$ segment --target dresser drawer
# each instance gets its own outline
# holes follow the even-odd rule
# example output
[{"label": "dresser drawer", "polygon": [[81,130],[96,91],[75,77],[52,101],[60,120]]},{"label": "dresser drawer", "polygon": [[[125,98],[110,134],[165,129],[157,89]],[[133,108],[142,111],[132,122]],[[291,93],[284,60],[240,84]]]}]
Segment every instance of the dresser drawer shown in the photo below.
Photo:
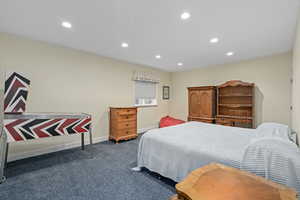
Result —
[{"label": "dresser drawer", "polygon": [[223,118],[217,118],[216,121],[219,122],[230,122],[231,120]]},{"label": "dresser drawer", "polygon": [[114,128],[119,130],[121,129],[125,129],[136,128],[136,121],[129,121],[127,122],[121,122],[113,123]]},{"label": "dresser drawer", "polygon": [[132,121],[136,121],[136,117],[137,118],[135,114],[130,114],[132,115],[120,115],[117,119],[117,121],[122,122]]},{"label": "dresser drawer", "polygon": [[229,122],[216,122],[216,124],[226,126],[233,126],[233,123]]},{"label": "dresser drawer", "polygon": [[116,131],[117,135],[122,137],[123,136],[133,135],[137,135],[137,131],[136,128],[131,128],[127,129],[119,130]]},{"label": "dresser drawer", "polygon": [[229,126],[234,126],[234,125],[233,121],[227,119],[221,118],[217,118],[216,120],[216,124],[220,125]]},{"label": "dresser drawer", "polygon": [[122,116],[123,115],[135,115],[136,113],[136,109],[132,109],[128,108],[129,109],[121,109],[117,111],[118,115]]}]

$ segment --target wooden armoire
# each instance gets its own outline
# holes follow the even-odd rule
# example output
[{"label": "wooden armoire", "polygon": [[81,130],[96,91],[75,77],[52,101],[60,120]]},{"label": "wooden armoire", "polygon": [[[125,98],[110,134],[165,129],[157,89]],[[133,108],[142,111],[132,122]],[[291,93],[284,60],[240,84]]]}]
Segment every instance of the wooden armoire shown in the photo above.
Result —
[{"label": "wooden armoire", "polygon": [[188,121],[196,121],[210,123],[214,123],[215,121],[216,105],[216,87],[212,86],[203,86],[201,87],[189,87],[188,90],[188,98],[189,106]]}]

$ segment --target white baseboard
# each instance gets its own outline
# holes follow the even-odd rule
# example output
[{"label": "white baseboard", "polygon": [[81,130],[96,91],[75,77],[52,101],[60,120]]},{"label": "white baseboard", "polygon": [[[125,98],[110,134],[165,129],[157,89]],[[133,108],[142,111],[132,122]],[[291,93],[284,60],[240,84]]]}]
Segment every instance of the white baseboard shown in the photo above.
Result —
[{"label": "white baseboard", "polygon": [[[81,146],[81,141],[74,141],[76,142],[67,143],[49,147],[41,149],[36,149],[36,150],[19,153],[13,154],[9,154],[8,157],[8,162],[9,162],[22,159],[40,155],[45,154],[69,149],[79,147]],[[109,140],[107,136],[104,136],[102,137],[93,138],[93,142],[94,144],[97,143]],[[85,144],[89,144],[89,140],[85,140]]]},{"label": "white baseboard", "polygon": [[[38,149],[30,151],[12,154],[9,154],[8,157],[8,162],[9,162],[22,159],[41,155],[55,152],[69,149],[79,147],[81,146],[81,141],[76,141],[74,142],[63,144],[47,147],[42,149]],[[108,140],[108,136],[105,136],[101,137],[93,138],[93,144],[101,142],[106,141]],[[158,125],[153,125],[155,126],[144,128],[142,128],[137,130],[138,134],[140,134],[152,129],[158,128]],[[89,144],[89,142],[87,138],[86,137],[85,144]]]}]

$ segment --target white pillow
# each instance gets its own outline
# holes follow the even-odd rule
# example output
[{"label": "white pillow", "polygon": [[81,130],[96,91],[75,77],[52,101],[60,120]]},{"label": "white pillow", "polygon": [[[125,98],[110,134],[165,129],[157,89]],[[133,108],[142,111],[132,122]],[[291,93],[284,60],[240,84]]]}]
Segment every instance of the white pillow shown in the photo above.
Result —
[{"label": "white pillow", "polygon": [[289,127],[289,126],[277,123],[273,123],[267,122],[269,123],[263,123],[257,127],[257,131],[256,136],[259,137],[279,137],[286,140],[291,140],[292,131],[291,130]]}]

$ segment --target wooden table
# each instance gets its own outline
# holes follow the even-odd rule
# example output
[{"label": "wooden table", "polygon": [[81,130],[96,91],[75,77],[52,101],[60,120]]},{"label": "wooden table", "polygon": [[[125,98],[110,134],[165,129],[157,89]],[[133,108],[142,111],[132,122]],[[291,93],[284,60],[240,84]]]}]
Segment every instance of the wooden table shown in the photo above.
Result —
[{"label": "wooden table", "polygon": [[181,182],[176,185],[177,194],[169,199],[172,200],[297,200],[297,194],[294,190],[279,184],[267,180],[261,177],[233,168],[218,164],[211,164],[195,170],[194,170]]}]

